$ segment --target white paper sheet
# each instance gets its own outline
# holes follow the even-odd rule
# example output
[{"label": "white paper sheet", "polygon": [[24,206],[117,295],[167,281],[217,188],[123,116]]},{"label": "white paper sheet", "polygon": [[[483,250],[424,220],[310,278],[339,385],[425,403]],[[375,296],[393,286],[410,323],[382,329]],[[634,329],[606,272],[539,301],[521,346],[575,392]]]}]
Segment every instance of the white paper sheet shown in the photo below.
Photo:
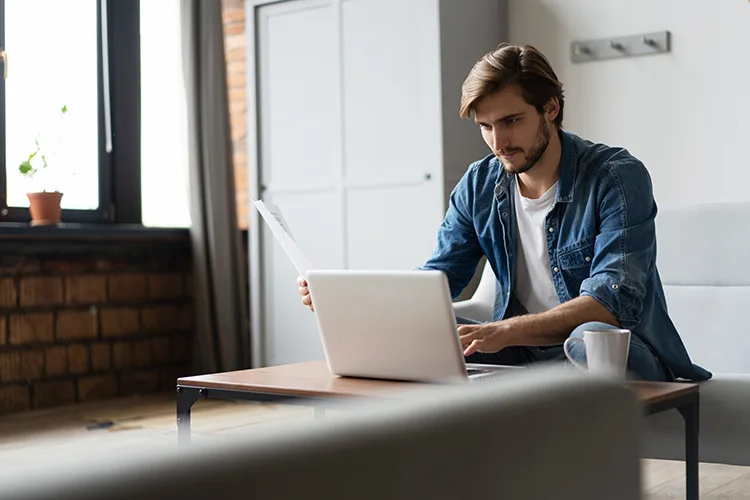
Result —
[{"label": "white paper sheet", "polygon": [[253,204],[265,221],[277,239],[299,273],[306,278],[308,271],[314,267],[302,252],[292,237],[291,232],[278,206],[269,203],[265,203],[261,200],[252,200]]}]

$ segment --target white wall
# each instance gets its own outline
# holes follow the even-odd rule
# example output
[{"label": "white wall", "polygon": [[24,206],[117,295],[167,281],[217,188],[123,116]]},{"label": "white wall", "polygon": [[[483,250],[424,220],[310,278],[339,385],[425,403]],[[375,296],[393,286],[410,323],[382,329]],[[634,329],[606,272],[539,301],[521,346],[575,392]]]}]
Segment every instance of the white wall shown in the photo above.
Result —
[{"label": "white wall", "polygon": [[500,44],[508,39],[508,0],[440,0],[441,32],[441,71],[443,130],[442,129],[446,206],[451,191],[462,177],[471,163],[482,158],[491,152],[483,140],[479,130],[472,120],[460,119],[459,114],[462,84],[477,60]]},{"label": "white wall", "polygon": [[[750,140],[750,1],[740,0],[510,0],[510,42],[533,44],[547,55],[565,88],[565,111],[564,128],[589,139],[625,147],[644,161],[652,175],[657,203],[663,207],[722,201],[735,202],[750,201],[750,158],[746,146]],[[570,41],[633,34],[668,29],[672,34],[672,51],[667,54],[574,64],[570,60]]]}]

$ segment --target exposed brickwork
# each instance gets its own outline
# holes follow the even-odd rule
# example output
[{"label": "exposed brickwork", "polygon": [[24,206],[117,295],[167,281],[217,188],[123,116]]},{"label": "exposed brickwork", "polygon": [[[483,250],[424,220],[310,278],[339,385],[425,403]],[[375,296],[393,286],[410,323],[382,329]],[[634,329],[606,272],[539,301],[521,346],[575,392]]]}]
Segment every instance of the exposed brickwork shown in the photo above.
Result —
[{"label": "exposed brickwork", "polygon": [[0,281],[0,307],[9,308],[16,306],[18,296],[15,281],[11,278],[2,278]]},{"label": "exposed brickwork", "polygon": [[188,370],[192,343],[193,309],[190,245],[187,239],[179,243],[129,242],[126,247],[116,243],[70,244],[63,249],[19,248],[16,253],[7,252],[0,256],[0,414],[163,390],[172,391],[178,377],[192,374]]},{"label": "exposed brickwork", "polygon": [[73,380],[62,380],[58,381],[45,381],[34,383],[33,390],[33,408],[38,409],[66,405],[74,403],[76,399],[75,392],[75,384]]},{"label": "exposed brickwork", "polygon": [[14,350],[9,352],[0,353],[0,381],[5,382],[15,382],[42,379],[44,366],[44,360],[43,351],[21,350]]},{"label": "exposed brickwork", "polygon": [[181,310],[176,306],[152,306],[141,309],[141,312],[144,331],[149,332],[173,331],[182,329]]},{"label": "exposed brickwork", "polygon": [[170,337],[160,337],[151,339],[151,353],[153,362],[160,364],[170,361],[172,355]]},{"label": "exposed brickwork", "polygon": [[93,372],[102,372],[110,370],[112,365],[111,358],[111,344],[108,342],[98,342],[90,344],[91,354],[91,368]]},{"label": "exposed brickwork", "polygon": [[45,377],[52,377],[68,374],[68,347],[63,345],[61,346],[54,346],[46,348],[44,352],[45,366]]},{"label": "exposed brickwork", "polygon": [[89,353],[90,351],[88,346],[84,344],[72,344],[67,347],[68,355],[69,372],[73,374],[81,374],[89,372],[90,360]]},{"label": "exposed brickwork", "polygon": [[184,361],[190,358],[190,344],[188,339],[181,335],[173,335],[171,343],[171,350],[176,360]]},{"label": "exposed brickwork", "polygon": [[150,365],[152,361],[152,346],[151,339],[135,340],[132,345],[132,358],[133,366],[138,367],[145,367]]},{"label": "exposed brickwork", "polygon": [[20,280],[20,307],[49,306],[63,303],[63,280],[59,277],[25,277]]},{"label": "exposed brickwork", "polygon": [[154,369],[144,370],[127,371],[122,373],[121,384],[121,394],[124,396],[149,393],[157,391],[159,387],[159,371]]},{"label": "exposed brickwork", "polygon": [[118,307],[114,308],[101,309],[101,321],[102,335],[105,337],[115,337],[136,334],[139,332],[139,312],[137,308],[133,307]]},{"label": "exposed brickwork", "polygon": [[91,304],[102,303],[106,301],[106,277],[99,275],[85,275],[81,276],[74,276],[66,278],[66,302],[69,304]]},{"label": "exposed brickwork", "polygon": [[117,274],[109,276],[109,283],[108,288],[110,301],[137,301],[147,299],[147,276],[144,274]]},{"label": "exposed brickwork", "polygon": [[97,311],[88,309],[75,309],[58,311],[57,315],[56,338],[63,341],[98,338],[98,330]]},{"label": "exposed brickwork", "polygon": [[78,379],[78,397],[79,401],[87,401],[117,397],[118,383],[114,375],[98,375],[83,377]]},{"label": "exposed brickwork", "polygon": [[245,31],[246,27],[245,0],[222,0],[225,43],[225,55],[227,63],[227,83],[229,99],[231,130],[232,138],[238,224],[241,229],[248,229],[248,196],[246,132],[247,109],[246,86],[247,73]]},{"label": "exposed brickwork", "polygon": [[170,299],[182,297],[184,294],[184,277],[179,274],[153,274],[148,276],[148,296],[152,299]]},{"label": "exposed brickwork", "polygon": [[19,345],[40,342],[51,342],[54,337],[54,317],[52,313],[43,313],[15,314],[10,316],[9,343]]},{"label": "exposed brickwork", "polygon": [[132,346],[131,342],[125,341],[120,341],[112,344],[112,353],[113,365],[115,369],[122,369],[129,368],[133,366]]},{"label": "exposed brickwork", "polygon": [[26,410],[30,409],[30,392],[28,386],[24,385],[6,385],[4,386],[0,386],[0,408],[3,408],[5,412],[13,412]]}]

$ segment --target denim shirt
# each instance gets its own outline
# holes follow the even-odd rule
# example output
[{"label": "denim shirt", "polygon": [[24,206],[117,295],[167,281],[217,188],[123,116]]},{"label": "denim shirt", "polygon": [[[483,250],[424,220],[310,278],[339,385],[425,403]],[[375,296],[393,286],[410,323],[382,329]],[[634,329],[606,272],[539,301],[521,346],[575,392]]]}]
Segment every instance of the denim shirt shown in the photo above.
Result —
[{"label": "denim shirt", "polygon": [[[656,356],[669,367],[677,378],[704,380],[711,378],[711,373],[692,363],[681,339],[669,315],[656,263],[655,217],[657,212],[650,176],[644,165],[626,150],[590,142],[566,131],[559,131],[562,149],[556,201],[546,218],[547,247],[555,290],[561,303],[585,295],[593,297],[615,316],[622,328],[629,329],[648,345]],[[493,322],[522,313],[513,295],[517,245],[517,232],[514,202],[515,176],[506,172],[501,163],[493,154],[472,164],[452,192],[446,216],[439,229],[437,247],[422,269],[441,270],[446,276],[454,299],[468,285],[482,256],[486,257],[497,278]]]}]

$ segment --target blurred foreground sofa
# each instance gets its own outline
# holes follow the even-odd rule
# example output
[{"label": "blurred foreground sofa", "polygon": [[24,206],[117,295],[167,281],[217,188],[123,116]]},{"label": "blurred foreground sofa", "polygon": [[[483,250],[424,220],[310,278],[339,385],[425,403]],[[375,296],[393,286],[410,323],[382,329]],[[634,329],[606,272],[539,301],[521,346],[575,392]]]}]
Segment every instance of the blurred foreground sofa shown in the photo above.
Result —
[{"label": "blurred foreground sofa", "polygon": [[258,425],[249,434],[223,439],[211,437],[178,447],[176,437],[102,456],[81,454],[64,461],[43,460],[0,471],[0,498],[19,500],[74,499],[78,500],[161,499],[334,499],[432,499],[495,498],[507,500],[602,500],[632,500],[641,498],[639,433],[640,409],[633,394],[623,387],[555,369],[518,370],[492,381],[448,387],[425,387],[402,394],[398,400],[348,402],[322,420]]}]

